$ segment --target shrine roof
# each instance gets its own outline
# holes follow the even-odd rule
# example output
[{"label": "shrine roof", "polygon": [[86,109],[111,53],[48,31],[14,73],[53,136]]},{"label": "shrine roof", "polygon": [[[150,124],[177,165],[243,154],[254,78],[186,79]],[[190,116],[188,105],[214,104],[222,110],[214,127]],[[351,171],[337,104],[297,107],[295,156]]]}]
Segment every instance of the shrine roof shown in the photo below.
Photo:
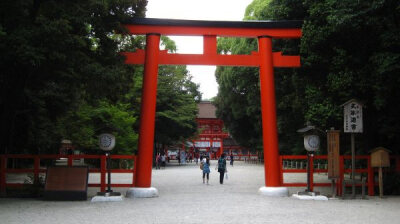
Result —
[{"label": "shrine roof", "polygon": [[216,107],[209,101],[203,101],[198,104],[198,113],[197,118],[209,118],[216,119]]},{"label": "shrine roof", "polygon": [[277,21],[267,20],[262,20],[240,21],[221,21],[199,20],[186,20],[170,19],[148,18],[132,18],[124,22],[124,24],[148,25],[163,26],[180,26],[203,27],[216,27],[239,28],[283,28],[281,29],[290,28],[301,28],[304,21],[298,20],[281,20]]}]

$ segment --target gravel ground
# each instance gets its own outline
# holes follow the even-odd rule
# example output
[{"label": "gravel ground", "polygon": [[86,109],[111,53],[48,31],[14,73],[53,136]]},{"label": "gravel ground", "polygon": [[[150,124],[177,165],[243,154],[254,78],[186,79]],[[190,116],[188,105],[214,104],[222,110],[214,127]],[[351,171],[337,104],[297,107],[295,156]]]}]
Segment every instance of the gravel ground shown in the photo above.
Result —
[{"label": "gravel ground", "polygon": [[[172,164],[161,170],[153,170],[153,186],[159,190],[159,198],[140,198],[130,199],[126,198],[121,202],[101,202],[93,203],[89,201],[69,202],[55,202],[30,199],[0,198],[0,224],[25,223],[39,224],[68,223],[141,223],[253,223],[364,223],[400,223],[400,197],[387,197],[383,199],[376,197],[371,197],[367,200],[346,200],[310,201],[298,200],[290,197],[280,198],[267,197],[257,194],[258,189],[264,185],[264,170],[262,165],[248,164],[241,162],[235,162],[235,166],[228,168],[229,179],[221,186],[218,182],[218,173],[212,168],[210,177],[210,185],[202,184],[201,172],[196,164],[188,164],[180,166]],[[113,175],[113,182],[124,182],[132,178],[120,175]],[[90,197],[95,195],[97,188],[90,188],[89,193]],[[289,179],[295,181],[296,177],[292,176],[285,177],[285,181]],[[119,188],[113,190],[124,193],[127,189]],[[298,189],[290,188],[290,193],[295,193]],[[216,162],[212,160],[212,167],[214,167]],[[90,180],[97,179],[94,175]],[[298,175],[298,179],[305,176]]]}]

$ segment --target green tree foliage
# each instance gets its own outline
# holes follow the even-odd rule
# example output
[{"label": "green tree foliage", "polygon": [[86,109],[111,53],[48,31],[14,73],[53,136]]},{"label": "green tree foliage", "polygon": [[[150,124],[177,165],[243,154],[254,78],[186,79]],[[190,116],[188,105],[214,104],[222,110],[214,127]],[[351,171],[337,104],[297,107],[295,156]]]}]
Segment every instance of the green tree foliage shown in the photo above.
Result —
[{"label": "green tree foliage", "polygon": [[[217,113],[224,121],[230,132],[237,141],[242,145],[253,148],[262,149],[262,143],[261,114],[260,103],[260,97],[258,68],[230,67],[218,67],[216,74],[219,85],[219,91],[218,95],[214,101],[218,108]],[[296,85],[301,81],[297,76],[293,76],[294,69],[280,69],[275,71],[278,117],[278,125],[281,151],[288,153],[292,150],[294,145],[297,149],[296,128],[302,125],[302,113],[295,112],[303,106],[297,100],[302,97],[299,92],[294,90]],[[278,11],[269,6],[275,2],[269,1],[255,0],[246,8],[245,20],[270,20],[283,17],[289,15],[295,20],[299,13],[281,6]],[[218,44],[218,49],[220,53],[242,54],[250,54],[251,51],[257,51],[258,48],[256,39],[235,38],[220,38]],[[288,54],[294,53],[299,42],[293,41],[281,41],[279,42],[274,42],[274,48]]]},{"label": "green tree foliage", "polygon": [[364,132],[359,138],[360,152],[364,153],[376,146],[384,146],[395,151],[399,141],[397,137],[400,131],[399,107],[397,103],[400,92],[397,86],[400,84],[399,73],[400,46],[398,41],[400,37],[400,28],[399,24],[400,8],[399,2],[389,0],[371,1],[326,1],[322,3],[307,0],[305,4],[309,12],[303,28],[304,32],[301,47],[305,72],[309,77],[308,81],[309,85],[306,90],[307,106],[305,117],[323,127],[335,126],[341,128],[343,124],[341,104],[352,98],[357,98],[367,106],[364,110]]},{"label": "green tree foliage", "polygon": [[[323,129],[331,127],[342,129],[343,123],[343,110],[339,105],[354,97],[365,103],[364,118],[364,133],[357,138],[360,153],[365,153],[372,148],[379,145],[395,150],[399,142],[398,137],[400,129],[399,107],[397,103],[399,96],[399,61],[400,51],[399,42],[400,34],[399,25],[400,7],[398,1],[390,0],[368,1],[334,0],[317,1],[265,0],[254,0],[246,10],[245,20],[304,20],[303,35],[300,41],[274,40],[274,51],[282,51],[286,54],[301,54],[302,68],[296,69],[275,69],[275,80],[277,103],[278,127],[281,153],[296,153],[303,152],[301,137],[296,133],[296,129],[303,127],[307,120]],[[232,68],[217,68],[217,79],[220,86],[219,94],[215,102],[217,106],[219,116],[223,118],[232,133],[241,133],[238,139],[241,144],[257,146],[252,142],[261,142],[259,106],[259,99],[254,100],[259,93],[257,69]],[[218,44],[221,53],[246,53],[257,48],[255,40],[245,45],[243,40],[221,39]],[[232,100],[239,89],[243,95],[237,101]],[[344,138],[342,148],[348,148],[348,139]],[[250,124],[243,122],[242,117],[248,120]],[[246,86],[241,84],[247,82]]]},{"label": "green tree foliage", "polygon": [[65,137],[72,140],[74,144],[78,145],[88,153],[98,153],[98,134],[107,132],[113,134],[116,138],[116,145],[112,152],[116,154],[131,154],[135,145],[136,147],[138,135],[133,129],[136,119],[129,110],[130,105],[118,103],[114,105],[100,100],[99,105],[93,106],[86,104],[81,105],[77,111],[69,111],[67,115],[58,121],[60,133]]},{"label": "green tree foliage", "polygon": [[[147,0],[79,0],[52,0],[40,1],[6,0],[0,2],[0,92],[0,153],[57,153],[62,138],[72,139],[79,149],[92,153],[97,147],[97,136],[102,132],[112,132],[117,138],[116,153],[132,153],[136,148],[143,67],[126,65],[119,51],[128,51],[145,47],[145,38],[141,36],[124,36],[116,33],[124,32],[121,22],[132,17],[144,17]],[[176,122],[180,122],[180,128],[192,125],[194,118],[190,120],[190,113],[196,114],[192,107],[198,87],[189,80],[184,67],[169,70],[168,75],[177,72],[182,80],[173,80],[177,85],[182,84],[182,88],[160,94],[176,94],[175,105],[184,105],[173,115],[169,114]],[[176,51],[176,45],[166,37],[161,37],[164,48],[170,51]],[[185,91],[190,93],[186,98],[177,93]],[[192,132],[188,128],[184,129],[184,136]],[[168,101],[160,101],[166,109]],[[163,78],[160,78],[160,86],[164,85]],[[175,139],[178,134],[173,133],[171,139]],[[161,70],[160,77],[165,73]],[[185,116],[180,116],[181,111]],[[165,82],[171,82],[166,78]]]},{"label": "green tree foliage", "polygon": [[56,149],[62,136],[55,131],[57,119],[70,110],[77,109],[81,100],[94,101],[105,97],[114,101],[118,99],[118,94],[125,90],[128,77],[123,71],[127,69],[121,66],[123,58],[117,52],[117,43],[109,36],[116,30],[121,30],[119,21],[132,16],[144,16],[145,8],[147,1],[99,1],[95,0],[77,1],[55,1],[51,0],[43,1],[5,0],[0,3],[0,69],[2,74],[0,80],[1,86],[0,113],[1,133],[0,146],[1,152],[30,152],[47,151]]},{"label": "green tree foliage", "polygon": [[[213,100],[217,107],[217,116],[222,117],[226,126],[233,137],[244,146],[253,147],[262,147],[261,136],[261,127],[259,122],[261,117],[260,112],[260,99],[258,77],[258,73],[256,68],[242,67],[217,67],[216,75],[219,86],[219,91],[217,97]],[[218,45],[218,50],[220,53],[243,54],[248,54],[257,49],[256,41],[251,39],[224,38],[219,40]]]},{"label": "green tree foliage", "polygon": [[201,96],[197,85],[191,81],[191,77],[186,69],[186,66],[161,66],[159,69],[157,101],[155,134],[156,138],[155,140],[160,144],[169,145],[177,143],[194,135],[197,129],[196,117],[197,113],[197,104],[200,100]]}]

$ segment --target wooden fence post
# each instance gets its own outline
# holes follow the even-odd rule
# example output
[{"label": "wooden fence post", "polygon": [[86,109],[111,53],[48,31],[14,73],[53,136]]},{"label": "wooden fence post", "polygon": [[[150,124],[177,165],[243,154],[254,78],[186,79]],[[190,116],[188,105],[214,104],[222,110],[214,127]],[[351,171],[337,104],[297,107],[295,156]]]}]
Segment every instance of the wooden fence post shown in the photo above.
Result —
[{"label": "wooden fence post", "polygon": [[344,180],[344,156],[342,156],[344,155],[340,156],[339,163],[339,171],[340,175],[338,180],[337,183],[337,193],[340,197],[345,192],[342,192],[342,184]]},{"label": "wooden fence post", "polygon": [[369,155],[368,160],[368,190],[368,195],[370,196],[374,196],[374,169],[371,165],[371,158]]},{"label": "wooden fence post", "polygon": [[100,189],[101,187],[100,191],[103,192],[105,192],[106,184],[106,157],[105,155],[101,155],[100,159],[101,157],[100,163],[101,161],[101,165],[100,172],[101,170],[100,179]]},{"label": "wooden fence post", "polygon": [[73,165],[73,160],[72,155],[68,155],[68,159],[67,162],[69,167],[72,167]]},{"label": "wooden fence post", "polygon": [[132,182],[133,187],[135,187],[136,186],[135,179],[136,172],[137,156],[135,156],[134,159],[133,174],[132,179],[133,177]]},{"label": "wooden fence post", "polygon": [[279,183],[281,187],[283,184],[283,163],[282,156],[279,155],[279,165],[280,163],[279,170],[280,174],[279,175]]},{"label": "wooden fence post", "polygon": [[314,177],[313,179],[314,173],[314,156],[312,153],[310,157],[309,156],[310,160],[310,164],[309,162],[310,170],[310,189],[312,193],[314,191],[313,187],[314,189]]},{"label": "wooden fence post", "polygon": [[5,196],[6,194],[6,166],[7,168],[6,164],[7,160],[6,155],[0,155],[0,194],[1,196]]},{"label": "wooden fence post", "polygon": [[39,182],[39,175],[40,163],[40,159],[38,155],[36,155],[32,158],[34,158],[34,184],[38,184]]}]

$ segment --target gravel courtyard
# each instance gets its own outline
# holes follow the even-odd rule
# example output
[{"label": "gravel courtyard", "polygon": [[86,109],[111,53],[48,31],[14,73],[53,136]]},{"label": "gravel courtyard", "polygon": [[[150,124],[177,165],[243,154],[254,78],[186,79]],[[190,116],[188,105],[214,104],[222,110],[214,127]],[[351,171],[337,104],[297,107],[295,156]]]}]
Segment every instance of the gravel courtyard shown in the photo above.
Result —
[{"label": "gravel courtyard", "polygon": [[[250,164],[242,162],[235,162],[235,167],[228,167],[229,178],[222,186],[218,182],[218,173],[212,168],[209,185],[203,184],[200,169],[194,163],[185,165],[169,164],[165,169],[153,170],[153,186],[159,190],[159,198],[140,198],[130,199],[126,198],[121,202],[102,202],[90,203],[90,197],[87,201],[69,202],[54,202],[35,199],[0,198],[0,224],[25,223],[41,224],[68,223],[136,223],[140,224],[145,223],[289,223],[293,224],[308,223],[400,223],[400,197],[387,197],[383,199],[376,197],[370,197],[366,200],[342,200],[338,199],[326,201],[302,201],[290,197],[280,198],[274,198],[262,196],[257,193],[258,189],[264,185],[264,170],[262,165]],[[120,175],[113,175],[113,181],[122,183],[132,177]],[[285,176],[285,181],[300,179],[306,176]],[[89,188],[89,197],[94,196],[99,188]],[[114,190],[124,193],[127,189],[115,188]],[[290,193],[296,193],[299,189],[290,188]],[[91,176],[89,180],[96,180],[97,176]],[[216,162],[212,161],[211,167],[214,167]],[[319,189],[328,193],[329,189]]]}]

